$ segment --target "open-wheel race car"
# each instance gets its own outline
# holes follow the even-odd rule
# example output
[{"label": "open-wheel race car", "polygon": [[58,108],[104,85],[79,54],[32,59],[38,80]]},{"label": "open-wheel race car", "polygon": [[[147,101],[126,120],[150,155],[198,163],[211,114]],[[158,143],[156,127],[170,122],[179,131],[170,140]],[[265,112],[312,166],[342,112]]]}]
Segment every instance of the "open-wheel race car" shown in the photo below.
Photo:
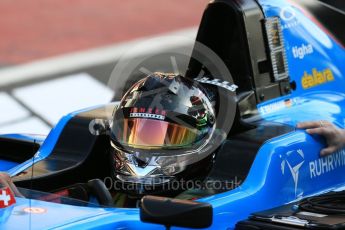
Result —
[{"label": "open-wheel race car", "polygon": [[[319,136],[314,136],[295,128],[298,121],[325,120],[345,129],[345,92],[345,34],[342,26],[345,21],[344,5],[342,1],[274,0],[217,0],[209,3],[202,18],[196,40],[213,51],[224,63],[232,78],[235,92],[235,114],[229,131],[212,156],[212,166],[202,182],[214,181],[212,189],[202,188],[188,188],[195,196],[191,198],[175,194],[164,197],[160,194],[145,193],[132,204],[114,205],[114,200],[120,200],[113,193],[116,189],[108,178],[114,174],[113,165],[119,165],[117,158],[110,160],[109,151],[112,147],[114,137],[107,132],[108,118],[113,116],[122,105],[115,101],[108,104],[71,113],[63,117],[46,137],[34,135],[10,134],[0,136],[0,170],[8,173],[22,196],[15,196],[3,187],[0,196],[0,229],[48,229],[52,228],[71,229],[135,229],[194,228],[233,229],[237,222],[247,218],[250,213],[275,207],[307,197],[343,187],[345,183],[345,151],[341,150],[325,157],[320,157],[319,152],[326,142]],[[198,76],[204,64],[191,59],[189,63],[189,76]],[[130,111],[129,116],[146,114],[144,119],[161,119],[166,113],[154,114],[140,109],[136,111]],[[200,77],[199,83],[209,83],[218,86],[231,81],[225,76],[216,76],[222,81]],[[131,173],[147,173],[149,164],[140,159]],[[100,130],[89,131],[94,124]],[[155,130],[150,130],[153,139]]]}]

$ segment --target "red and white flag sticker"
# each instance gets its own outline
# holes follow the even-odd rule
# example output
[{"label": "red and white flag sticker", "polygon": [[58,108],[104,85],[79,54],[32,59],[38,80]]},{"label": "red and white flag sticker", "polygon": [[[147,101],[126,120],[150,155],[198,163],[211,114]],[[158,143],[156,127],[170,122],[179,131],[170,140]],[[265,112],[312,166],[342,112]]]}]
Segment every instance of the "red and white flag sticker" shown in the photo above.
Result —
[{"label": "red and white flag sticker", "polygon": [[0,189],[0,208],[6,208],[16,203],[15,197],[14,196],[10,188],[8,187]]}]

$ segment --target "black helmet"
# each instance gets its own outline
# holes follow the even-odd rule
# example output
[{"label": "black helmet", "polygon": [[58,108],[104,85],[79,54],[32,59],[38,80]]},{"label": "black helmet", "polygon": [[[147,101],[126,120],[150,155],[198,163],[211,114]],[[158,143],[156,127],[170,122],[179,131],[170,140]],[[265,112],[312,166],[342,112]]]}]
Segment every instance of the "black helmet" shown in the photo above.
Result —
[{"label": "black helmet", "polygon": [[145,194],[170,189],[163,186],[180,179],[186,180],[199,176],[207,172],[207,165],[211,164],[215,148],[224,139],[224,135],[216,130],[216,115],[214,107],[214,95],[197,82],[183,77],[179,75],[163,73],[155,73],[135,83],[123,97],[118,108],[115,112],[111,130],[111,141],[113,148],[112,158],[114,165],[113,177],[117,181],[130,186],[124,187],[124,189],[134,191],[138,194]]}]

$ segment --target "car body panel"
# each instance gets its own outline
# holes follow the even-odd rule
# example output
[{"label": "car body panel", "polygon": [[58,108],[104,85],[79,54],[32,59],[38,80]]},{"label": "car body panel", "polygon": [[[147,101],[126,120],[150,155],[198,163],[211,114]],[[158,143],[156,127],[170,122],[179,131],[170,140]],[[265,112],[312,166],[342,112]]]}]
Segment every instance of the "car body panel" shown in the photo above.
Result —
[{"label": "car body panel", "polygon": [[[240,186],[232,190],[200,199],[201,202],[209,202],[214,208],[214,220],[210,229],[231,229],[239,220],[247,218],[250,213],[270,208],[298,200],[304,197],[326,192],[330,190],[345,186],[345,150],[320,159],[319,153],[325,144],[323,139],[317,136],[308,135],[304,130],[297,130],[274,138],[264,143],[259,150],[246,179]],[[262,121],[277,122],[292,126],[301,121],[325,119],[332,122],[344,129],[345,115],[342,108],[345,108],[344,82],[345,64],[345,52],[343,47],[309,15],[297,7],[291,1],[279,0],[259,0],[265,17],[281,17],[291,82],[295,81],[297,87],[289,95],[264,102],[258,105],[259,117]],[[63,229],[77,228],[112,229],[116,228],[127,229],[164,229],[163,226],[142,223],[139,218],[138,209],[75,207],[19,198],[12,210],[12,214],[2,221],[2,226],[13,229],[20,222],[21,226],[28,225],[35,229],[50,228],[57,227]],[[75,112],[64,117],[49,134],[34,158],[18,165],[14,165],[10,162],[0,162],[2,169],[7,171],[11,175],[16,175],[32,165],[48,156],[56,143],[67,121],[80,112]],[[17,211],[29,206],[41,206],[47,208],[47,212],[42,215],[32,215],[30,222],[27,215],[18,215]],[[333,79],[329,81],[321,80],[317,83],[306,82],[302,77],[317,76],[327,73],[332,73]],[[261,135],[259,129],[257,135]]]}]

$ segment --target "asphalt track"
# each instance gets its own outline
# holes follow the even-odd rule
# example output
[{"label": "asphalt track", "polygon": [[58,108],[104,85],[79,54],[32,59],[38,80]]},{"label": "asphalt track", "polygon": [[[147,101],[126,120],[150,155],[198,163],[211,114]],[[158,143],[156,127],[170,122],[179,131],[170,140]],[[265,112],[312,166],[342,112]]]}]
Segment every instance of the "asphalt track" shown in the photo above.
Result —
[{"label": "asphalt track", "polygon": [[28,0],[24,1],[16,0],[6,0],[0,2],[0,12],[1,16],[0,25],[1,36],[0,41],[0,60],[1,66],[8,66],[59,55],[132,40],[138,38],[161,34],[195,26],[199,24],[203,10],[207,4],[208,0],[164,0],[160,1],[152,0],[99,0],[95,1],[81,0],[72,1],[66,0]]},{"label": "asphalt track", "polygon": [[[37,78],[28,76],[19,81],[10,81],[10,84],[3,84],[0,88],[0,106],[4,112],[0,114],[0,133],[19,132],[30,133],[47,134],[51,128],[56,124],[61,117],[69,112],[92,106],[109,102],[113,96],[113,91],[107,86],[114,67],[119,64],[117,60],[108,60],[108,61],[92,65],[84,64],[80,61],[80,67],[76,66],[72,69],[63,70],[63,68]],[[172,66],[169,58],[163,59],[158,58],[153,59],[149,65],[145,65],[145,68],[151,71],[159,70],[171,72],[171,68],[167,70],[158,67]],[[16,68],[4,69],[0,70],[0,75],[12,75],[15,78],[16,70],[22,66],[17,66]],[[169,48],[177,51],[181,49],[192,49],[192,43],[178,44]],[[44,66],[45,60],[37,62],[40,71]],[[189,36],[195,35],[196,31],[194,28],[189,31]],[[25,64],[24,67],[30,69],[30,64]],[[48,61],[54,64],[54,57]],[[87,52],[83,52],[83,61],[84,59]],[[57,63],[64,59],[58,58]],[[33,72],[31,76],[38,76]],[[182,62],[177,64],[181,66]],[[150,51],[147,50],[149,56]],[[88,55],[92,57],[92,53]]]},{"label": "asphalt track", "polygon": [[[206,1],[183,1],[184,8],[181,1],[167,1],[163,4],[145,0],[125,3],[118,1],[101,1],[100,5],[109,4],[126,4],[121,8],[112,8],[112,17],[118,18],[121,12],[123,22],[111,26],[120,28],[112,36],[106,27],[102,27],[98,33],[104,33],[108,36],[97,37],[88,35],[95,33],[95,28],[99,29],[99,25],[104,24],[105,12],[98,18],[99,22],[81,32],[72,33],[77,25],[65,22],[61,24],[61,31],[68,31],[64,38],[55,40],[53,45],[50,35],[40,40],[41,46],[35,44],[36,36],[41,36],[48,29],[41,25],[36,26],[37,30],[28,35],[26,39],[10,39],[10,37],[19,38],[12,34],[19,34],[24,31],[15,31],[15,25],[9,13],[14,6],[11,2],[0,3],[0,12],[3,11],[5,20],[0,22],[0,26],[5,36],[0,39],[0,58],[1,62],[0,75],[0,133],[6,133],[17,132],[47,134],[51,128],[56,124],[60,117],[68,112],[91,106],[108,102],[113,96],[112,90],[107,87],[109,77],[122,53],[135,44],[156,37],[162,38],[161,44],[151,44],[158,49],[167,47],[175,49],[188,49],[192,47],[191,43],[178,43],[171,45],[171,35],[177,35],[192,38],[196,33],[196,26],[199,22],[203,9],[206,4]],[[145,68],[153,70],[171,63],[159,58]],[[142,19],[143,14],[133,13],[134,4],[137,10],[150,11],[155,6],[154,13],[146,21]],[[81,13],[76,11],[77,6],[73,3],[65,16],[70,14],[85,17],[85,5]],[[45,18],[25,3],[17,9],[17,13],[26,10],[35,15]],[[51,10],[58,5],[50,5],[41,1],[42,5],[46,4],[43,11],[51,18]],[[49,22],[52,31],[60,29],[54,24],[54,20],[59,21],[59,15],[55,15]],[[80,33],[87,44],[77,42],[81,37]],[[149,54],[151,47],[139,55]],[[31,21],[21,14],[22,21]],[[83,18],[83,25],[91,22]],[[12,32],[4,26],[12,26]],[[194,14],[189,10],[195,8]],[[125,27],[123,21],[129,22]],[[162,17],[167,14],[171,17]],[[26,46],[20,44],[26,42]],[[5,43],[11,41],[9,45]],[[31,24],[35,23],[34,19]]]}]

